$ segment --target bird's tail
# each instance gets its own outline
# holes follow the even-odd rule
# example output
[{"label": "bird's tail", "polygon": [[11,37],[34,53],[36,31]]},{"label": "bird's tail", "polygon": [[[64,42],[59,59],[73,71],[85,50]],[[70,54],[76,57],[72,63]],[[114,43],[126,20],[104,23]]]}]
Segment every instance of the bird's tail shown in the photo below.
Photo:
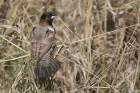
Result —
[{"label": "bird's tail", "polygon": [[37,63],[36,67],[35,72],[38,77],[47,78],[51,77],[53,75],[59,70],[61,66],[61,62],[51,56],[49,56],[44,59],[39,60]]}]

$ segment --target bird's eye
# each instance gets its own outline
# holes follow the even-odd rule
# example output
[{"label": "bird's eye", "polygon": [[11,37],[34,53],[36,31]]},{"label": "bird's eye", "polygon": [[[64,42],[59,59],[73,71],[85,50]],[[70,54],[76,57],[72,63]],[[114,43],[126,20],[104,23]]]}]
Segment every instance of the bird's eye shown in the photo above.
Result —
[{"label": "bird's eye", "polygon": [[46,31],[46,36],[49,36],[49,30]]}]

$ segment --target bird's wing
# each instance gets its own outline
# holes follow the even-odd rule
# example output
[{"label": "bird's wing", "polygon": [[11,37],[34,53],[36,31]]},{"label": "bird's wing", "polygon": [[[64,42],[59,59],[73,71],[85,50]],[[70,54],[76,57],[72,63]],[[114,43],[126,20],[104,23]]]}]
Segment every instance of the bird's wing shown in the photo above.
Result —
[{"label": "bird's wing", "polygon": [[50,38],[46,37],[42,39],[40,39],[42,40],[38,42],[37,46],[39,46],[39,47],[37,51],[38,57],[41,58],[51,49],[52,43],[50,40]]},{"label": "bird's wing", "polygon": [[[41,59],[45,54],[46,53],[48,52],[52,45],[54,40],[52,39],[54,39],[54,35],[49,34],[47,33],[49,32],[46,33],[46,32],[42,33],[42,35],[38,37],[35,36],[36,32],[35,34],[36,30],[36,28],[32,30],[34,31],[31,32],[30,40],[31,46],[31,53],[32,57],[37,59]],[[45,29],[41,30],[43,29],[38,30],[43,32],[44,30]],[[44,34],[46,34],[48,35],[45,35],[44,37]],[[47,29],[45,30],[47,31]]]},{"label": "bird's wing", "polygon": [[30,52],[32,57],[35,58],[36,58],[36,50],[37,46],[36,43],[37,45],[37,40],[34,35],[33,33],[36,27],[34,27],[30,34]]}]

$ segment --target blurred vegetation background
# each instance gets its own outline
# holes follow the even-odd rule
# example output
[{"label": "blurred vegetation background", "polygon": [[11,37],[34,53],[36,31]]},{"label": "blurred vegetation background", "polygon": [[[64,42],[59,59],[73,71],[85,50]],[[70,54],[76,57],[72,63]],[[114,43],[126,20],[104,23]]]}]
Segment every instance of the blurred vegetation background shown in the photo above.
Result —
[{"label": "blurred vegetation background", "polygon": [[0,73],[0,93],[46,93],[46,89],[39,89],[37,82],[37,78],[34,73],[34,69],[36,61],[30,57],[30,46],[29,39],[30,33],[33,27],[37,24],[42,13],[47,11],[56,13],[58,15],[54,20],[53,25],[56,31],[56,40],[57,48],[55,52],[55,56],[62,62],[62,68],[58,71],[54,77],[54,93],[117,93],[140,93],[140,69],[139,65],[140,61],[140,29],[139,25],[140,17],[140,0],[0,0]]}]

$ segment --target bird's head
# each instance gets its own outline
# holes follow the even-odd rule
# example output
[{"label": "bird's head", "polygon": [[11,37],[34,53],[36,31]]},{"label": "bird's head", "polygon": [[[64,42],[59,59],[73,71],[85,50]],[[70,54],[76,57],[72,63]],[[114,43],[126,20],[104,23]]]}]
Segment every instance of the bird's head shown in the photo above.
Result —
[{"label": "bird's head", "polygon": [[40,21],[42,22],[42,21],[47,23],[48,25],[52,25],[52,22],[53,20],[56,16],[56,14],[51,12],[46,12],[42,14]]}]

